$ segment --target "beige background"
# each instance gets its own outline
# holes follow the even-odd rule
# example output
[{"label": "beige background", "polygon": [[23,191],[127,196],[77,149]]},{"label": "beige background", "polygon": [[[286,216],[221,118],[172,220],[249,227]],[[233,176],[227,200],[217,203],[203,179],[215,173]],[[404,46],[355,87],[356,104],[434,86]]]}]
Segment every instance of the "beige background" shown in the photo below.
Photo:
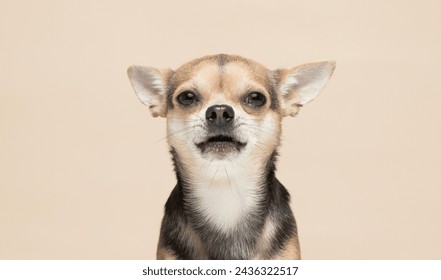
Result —
[{"label": "beige background", "polygon": [[441,88],[440,83],[441,39],[440,1],[140,1],[24,1],[0,0],[0,259],[149,259],[154,257],[163,205],[175,181],[165,140],[165,119],[151,119],[147,110],[136,98],[126,76],[126,68],[132,64],[174,68],[195,57],[223,52],[243,55],[271,67],[289,67],[316,60],[333,59],[337,61],[336,72],[322,95],[303,109],[298,117],[284,120],[284,141],[278,166],[278,177],[291,191],[304,259],[441,259]]}]

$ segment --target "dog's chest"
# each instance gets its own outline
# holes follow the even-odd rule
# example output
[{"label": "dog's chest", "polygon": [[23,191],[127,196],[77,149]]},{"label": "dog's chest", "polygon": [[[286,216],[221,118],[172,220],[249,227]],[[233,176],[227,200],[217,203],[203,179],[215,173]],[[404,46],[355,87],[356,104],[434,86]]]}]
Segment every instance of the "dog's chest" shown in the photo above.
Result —
[{"label": "dog's chest", "polygon": [[201,168],[198,173],[193,174],[193,184],[191,194],[192,205],[203,218],[203,222],[207,222],[213,226],[218,230],[229,232],[237,227],[243,219],[249,218],[249,215],[257,210],[262,199],[262,195],[260,189],[260,179],[261,175],[256,172],[256,170],[243,168],[242,165],[236,162],[222,162],[224,163],[211,164]]}]

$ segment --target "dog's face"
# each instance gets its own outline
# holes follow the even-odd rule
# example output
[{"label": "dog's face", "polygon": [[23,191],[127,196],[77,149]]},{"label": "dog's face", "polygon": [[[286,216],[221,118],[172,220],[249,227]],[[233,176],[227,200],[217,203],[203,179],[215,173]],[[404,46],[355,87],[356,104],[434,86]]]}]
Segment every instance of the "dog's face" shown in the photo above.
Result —
[{"label": "dog's face", "polygon": [[128,74],[135,91],[142,103],[148,105],[153,116],[167,117],[168,142],[181,157],[200,162],[200,160],[229,160],[243,157],[259,159],[263,155],[270,155],[279,145],[281,130],[281,118],[296,115],[300,107],[314,99],[325,86],[335,67],[335,62],[322,62],[303,65],[290,69],[284,69],[272,71],[256,62],[238,56],[218,55],[200,58],[183,65],[175,71],[133,66],[129,68]]},{"label": "dog's face", "polygon": [[280,132],[280,111],[277,107],[278,101],[275,97],[274,80],[269,71],[258,64],[243,60],[222,61],[214,58],[184,65],[176,71],[172,83],[176,83],[176,89],[171,94],[167,117],[169,141],[171,145],[181,153],[185,150],[191,150],[192,155],[198,154],[209,160],[215,159],[220,160],[235,157],[243,153],[248,154],[253,152],[272,151],[278,143]]}]

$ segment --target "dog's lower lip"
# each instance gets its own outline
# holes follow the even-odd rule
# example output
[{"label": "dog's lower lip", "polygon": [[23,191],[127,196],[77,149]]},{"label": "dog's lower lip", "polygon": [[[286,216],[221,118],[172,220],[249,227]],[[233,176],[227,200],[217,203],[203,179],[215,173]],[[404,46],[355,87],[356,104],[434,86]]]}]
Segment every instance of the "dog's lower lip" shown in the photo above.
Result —
[{"label": "dog's lower lip", "polygon": [[212,136],[208,138],[204,141],[196,144],[196,146],[204,152],[211,149],[209,148],[213,146],[214,146],[216,151],[221,150],[219,149],[228,150],[233,149],[238,151],[246,145],[246,143],[241,142],[237,140],[233,137],[228,135],[215,135],[217,136]]}]

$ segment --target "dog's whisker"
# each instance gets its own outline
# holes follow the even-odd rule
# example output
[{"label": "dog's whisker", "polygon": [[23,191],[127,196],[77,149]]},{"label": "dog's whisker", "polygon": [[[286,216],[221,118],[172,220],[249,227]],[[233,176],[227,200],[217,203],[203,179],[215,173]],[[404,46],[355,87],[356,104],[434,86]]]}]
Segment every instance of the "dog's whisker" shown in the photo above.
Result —
[{"label": "dog's whisker", "polygon": [[192,127],[186,127],[188,128],[184,128],[173,133],[167,135],[154,142],[154,144],[158,143],[159,142],[172,137],[173,136],[179,135],[179,134],[192,132]]},{"label": "dog's whisker", "polygon": [[255,145],[255,146],[260,149],[260,150],[264,152],[264,150],[261,146],[260,148],[260,144],[259,146],[256,142]]},{"label": "dog's whisker", "polygon": [[[246,126],[250,127],[248,128],[255,130],[257,132],[265,133],[272,136],[275,133],[280,134],[280,132],[275,129],[265,128],[264,129],[266,130],[263,130],[263,127],[256,125],[251,124]],[[282,135],[279,135],[280,139],[283,139],[281,140],[289,142],[291,141]],[[268,130],[270,131],[265,131]]]},{"label": "dog's whisker", "polygon": [[185,160],[193,160],[191,161],[199,160],[199,158],[195,157],[186,157],[180,156],[177,158]]},{"label": "dog's whisker", "polygon": [[[268,135],[270,136],[274,136],[274,133],[263,130],[256,126],[257,127],[251,127],[247,130],[250,132],[255,132],[252,134],[258,137],[260,132]],[[290,142],[289,139],[285,138],[283,135],[279,135],[280,139],[284,141]],[[279,132],[275,131],[273,132],[277,133]]]},{"label": "dog's whisker", "polygon": [[216,169],[212,179],[210,183],[210,186],[209,187],[213,186],[212,185],[214,180],[219,168],[219,165]]},{"label": "dog's whisker", "polygon": [[225,173],[227,177],[230,189],[232,189],[231,181],[225,166],[223,166],[224,168]]},{"label": "dog's whisker", "polygon": [[181,120],[177,121],[177,123],[193,123],[200,122],[200,120]]},{"label": "dog's whisker", "polygon": [[242,168],[246,168],[242,165],[240,164],[235,160],[230,161],[234,164],[235,164]]},{"label": "dog's whisker", "polygon": [[248,128],[249,128],[257,130],[268,133],[275,134],[273,133],[278,133],[278,130],[277,130],[273,128],[264,127],[257,125],[244,125]]},{"label": "dog's whisker", "polygon": [[209,168],[211,164],[214,160],[214,158],[211,159],[211,160],[207,162],[207,161],[201,164],[201,166],[199,170],[200,172],[204,166],[207,166],[207,170]]},{"label": "dog's whisker", "polygon": [[159,139],[152,144],[156,144],[160,142],[161,141],[165,140],[171,136],[173,135],[168,134],[167,135]]},{"label": "dog's whisker", "polygon": [[249,133],[258,138],[259,137],[259,133],[253,130],[247,130]]},{"label": "dog's whisker", "polygon": [[245,125],[249,128],[255,129],[263,132],[272,133],[278,133],[278,130],[274,128],[264,127],[257,125],[251,124],[249,125]]}]

